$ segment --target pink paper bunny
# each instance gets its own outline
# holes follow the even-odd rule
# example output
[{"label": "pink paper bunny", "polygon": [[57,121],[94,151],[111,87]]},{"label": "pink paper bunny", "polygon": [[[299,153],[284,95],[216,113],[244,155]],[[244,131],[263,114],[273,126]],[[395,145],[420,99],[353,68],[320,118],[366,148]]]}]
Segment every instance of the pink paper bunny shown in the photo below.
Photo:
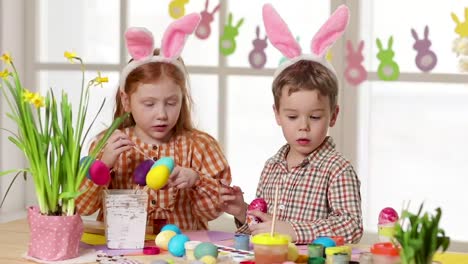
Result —
[{"label": "pink paper bunny", "polygon": [[267,36],[263,39],[259,39],[260,29],[258,25],[256,28],[256,39],[254,39],[252,43],[253,43],[254,48],[249,54],[249,62],[252,67],[256,69],[259,69],[263,68],[267,60],[267,58],[264,50],[267,46]]},{"label": "pink paper bunny", "polygon": [[353,85],[358,85],[367,79],[367,72],[362,63],[364,61],[364,57],[362,53],[364,46],[364,42],[361,40],[355,53],[352,44],[349,39],[346,44],[347,44],[347,66],[345,70],[345,77],[348,82]]},{"label": "pink paper bunny", "polygon": [[419,69],[424,72],[428,72],[432,70],[436,66],[437,62],[437,57],[435,53],[428,48],[431,46],[431,42],[428,38],[429,30],[428,26],[426,24],[424,31],[424,39],[419,39],[417,32],[413,29],[411,29],[412,36],[414,37],[415,41],[413,48],[417,51],[417,55],[415,59],[416,64]]},{"label": "pink paper bunny", "polygon": [[206,0],[205,5],[205,10],[204,10],[200,13],[201,15],[201,19],[200,24],[197,28],[195,35],[200,39],[206,39],[210,36],[211,32],[211,28],[210,23],[214,20],[213,15],[219,10],[220,6],[220,4],[219,4],[215,7],[211,13],[209,12],[208,11],[209,0]]},{"label": "pink paper bunny", "polygon": [[126,79],[129,73],[141,65],[153,62],[164,62],[173,64],[181,70],[181,72],[185,73],[185,68],[179,60],[177,60],[183,50],[187,37],[194,32],[200,20],[200,14],[196,13],[192,13],[172,22],[165,31],[161,42],[160,51],[160,55],[153,55],[154,45],[154,39],[152,33],[145,28],[134,27],[128,29],[125,33],[125,37],[127,49],[133,60],[123,68],[120,78],[120,89],[124,89]]},{"label": "pink paper bunny", "polygon": [[349,18],[349,9],[344,5],[339,6],[326,22],[322,26],[311,40],[311,54],[303,54],[300,46],[289,30],[287,25],[270,3],[263,6],[263,20],[268,38],[272,44],[274,46],[288,59],[279,66],[275,73],[276,77],[281,71],[300,60],[310,60],[320,63],[326,67],[336,75],[336,73],[332,65],[326,60],[325,56],[328,50],[344,32],[348,24]]}]

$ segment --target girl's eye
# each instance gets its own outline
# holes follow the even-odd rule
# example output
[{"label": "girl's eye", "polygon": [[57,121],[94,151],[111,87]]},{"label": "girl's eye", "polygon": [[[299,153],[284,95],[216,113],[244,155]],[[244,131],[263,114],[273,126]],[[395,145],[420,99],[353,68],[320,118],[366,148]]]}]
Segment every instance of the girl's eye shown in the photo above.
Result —
[{"label": "girl's eye", "polygon": [[170,106],[174,106],[178,103],[174,101],[170,101],[166,103],[166,104]]},{"label": "girl's eye", "polygon": [[318,116],[311,116],[310,118],[314,120],[318,120],[322,117]]},{"label": "girl's eye", "polygon": [[297,116],[290,116],[292,115],[286,117],[289,117],[287,118],[293,120],[294,118],[295,120]]},{"label": "girl's eye", "polygon": [[144,106],[149,107],[151,107],[155,104],[151,102],[146,102],[145,101]]}]

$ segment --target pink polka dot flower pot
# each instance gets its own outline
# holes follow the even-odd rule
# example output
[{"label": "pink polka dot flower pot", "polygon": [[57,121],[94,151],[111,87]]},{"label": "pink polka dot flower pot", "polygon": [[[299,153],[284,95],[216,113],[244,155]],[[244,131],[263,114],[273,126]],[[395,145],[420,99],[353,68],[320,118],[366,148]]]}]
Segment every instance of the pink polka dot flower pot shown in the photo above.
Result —
[{"label": "pink polka dot flower pot", "polygon": [[28,220],[30,231],[30,239],[28,249],[28,256],[47,261],[53,261],[64,260],[78,257],[80,240],[84,229],[82,220],[80,215],[76,214],[72,216],[54,216],[44,215],[40,213],[39,208],[35,207],[28,207]]}]

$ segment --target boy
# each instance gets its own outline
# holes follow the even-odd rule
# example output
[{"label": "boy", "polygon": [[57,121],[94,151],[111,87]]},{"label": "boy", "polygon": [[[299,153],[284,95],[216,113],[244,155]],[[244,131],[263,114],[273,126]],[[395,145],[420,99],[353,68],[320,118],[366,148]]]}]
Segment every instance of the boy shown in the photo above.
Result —
[{"label": "boy", "polygon": [[[287,143],[271,158],[266,163],[261,175],[256,194],[267,202],[269,215],[256,210],[248,211],[239,187],[223,188],[221,195],[225,211],[235,217],[239,232],[255,234],[270,232],[272,221],[271,215],[274,205],[275,189],[279,186],[277,216],[275,232],[289,235],[296,244],[310,244],[317,236],[343,236],[346,243],[357,243],[361,238],[363,229],[361,211],[360,182],[351,164],[336,150],[332,138],[327,136],[328,128],[334,126],[340,109],[337,104],[338,86],[337,80],[333,67],[322,57],[326,50],[341,34],[327,34],[323,31],[330,29],[329,21],[340,24],[339,19],[345,19],[341,28],[342,33],[347,26],[347,7],[340,7],[330,18],[326,28],[322,27],[317,35],[328,37],[327,47],[313,42],[324,41],[324,37],[312,40],[312,55],[300,55],[300,50],[293,51],[291,56],[291,49],[297,49],[298,46],[289,31],[274,32],[276,26],[285,24],[270,5],[265,5],[264,10],[264,19],[268,37],[274,46],[291,59],[278,69],[272,87],[274,98],[274,112],[277,123],[281,127]],[[246,214],[260,218],[263,222],[249,227],[246,223]],[[314,45],[319,45],[320,49],[314,50]]]}]

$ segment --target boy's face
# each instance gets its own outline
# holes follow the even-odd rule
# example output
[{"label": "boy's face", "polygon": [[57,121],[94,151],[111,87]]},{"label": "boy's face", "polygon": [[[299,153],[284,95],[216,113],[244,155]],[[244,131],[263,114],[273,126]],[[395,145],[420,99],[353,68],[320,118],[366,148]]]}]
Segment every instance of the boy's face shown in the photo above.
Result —
[{"label": "boy's face", "polygon": [[330,101],[328,97],[322,96],[318,90],[299,90],[288,95],[290,87],[286,86],[283,89],[279,102],[279,107],[278,111],[274,106],[275,117],[278,124],[282,129],[285,138],[290,146],[290,151],[288,155],[294,155],[291,157],[303,159],[322,144],[328,133],[328,128],[334,126],[339,110],[337,105],[333,111],[330,110]]}]

